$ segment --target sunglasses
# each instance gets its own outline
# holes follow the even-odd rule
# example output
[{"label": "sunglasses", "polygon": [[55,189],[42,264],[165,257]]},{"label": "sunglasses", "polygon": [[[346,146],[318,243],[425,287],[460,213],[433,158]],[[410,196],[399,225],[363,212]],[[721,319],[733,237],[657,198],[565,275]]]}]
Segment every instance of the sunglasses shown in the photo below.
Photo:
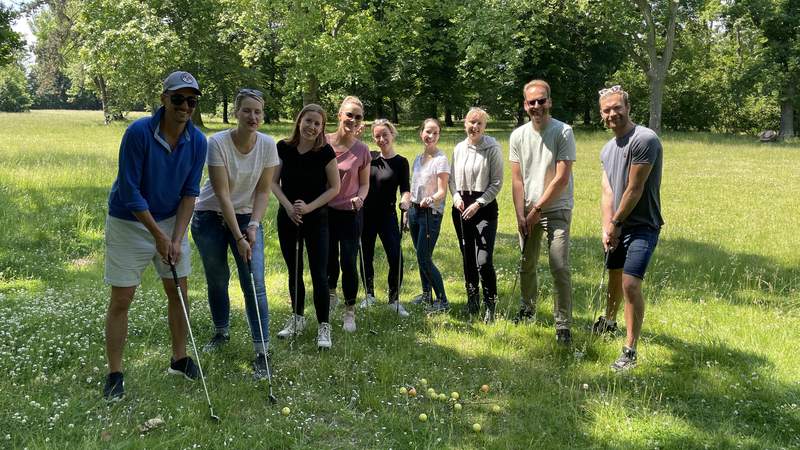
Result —
[{"label": "sunglasses", "polygon": [[599,97],[601,98],[614,93],[623,92],[622,87],[619,85],[615,85],[609,88],[605,88],[598,91]]},{"label": "sunglasses", "polygon": [[188,107],[192,108],[196,107],[198,102],[198,98],[193,96],[191,97],[186,97],[180,94],[173,94],[169,97],[172,105],[179,106],[186,102]]},{"label": "sunglasses", "polygon": [[261,91],[255,89],[247,88],[241,88],[238,93],[241,94],[248,95],[256,97],[260,99],[263,99],[264,95]]},{"label": "sunglasses", "polygon": [[352,119],[356,121],[362,121],[363,119],[363,115],[357,114],[347,111],[348,112],[344,112],[344,114],[347,118]]},{"label": "sunglasses", "polygon": [[537,105],[542,106],[547,102],[548,98],[546,97],[544,98],[534,99],[527,102],[529,106],[533,106]]}]

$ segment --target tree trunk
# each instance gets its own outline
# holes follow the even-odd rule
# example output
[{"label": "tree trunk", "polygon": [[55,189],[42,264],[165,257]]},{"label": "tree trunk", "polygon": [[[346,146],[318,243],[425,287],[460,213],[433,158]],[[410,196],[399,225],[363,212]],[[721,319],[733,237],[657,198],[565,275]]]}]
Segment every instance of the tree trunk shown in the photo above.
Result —
[{"label": "tree trunk", "polygon": [[584,110],[583,120],[583,124],[587,126],[591,126],[591,108],[587,105]]},{"label": "tree trunk", "polygon": [[385,118],[385,107],[383,99],[383,96],[379,94],[376,98],[376,119]]},{"label": "tree trunk", "polygon": [[445,106],[445,112],[444,110],[445,118],[445,126],[448,127],[453,127],[454,125],[452,114],[452,110],[451,110],[450,106]]},{"label": "tree trunk", "polygon": [[517,109],[516,126],[520,126],[524,124],[525,113],[524,109],[520,107],[520,108]]},{"label": "tree trunk", "polygon": [[657,74],[654,76],[648,76],[650,89],[649,116],[649,128],[653,130],[657,135],[661,133],[663,93],[665,84],[666,73],[662,74]]},{"label": "tree trunk", "polygon": [[312,103],[319,103],[319,82],[315,75],[310,75],[307,81],[307,86],[306,90],[303,94],[303,104],[306,105]]},{"label": "tree trunk", "polygon": [[392,98],[390,102],[391,102],[392,114],[392,122],[395,124],[399,124],[399,113],[397,101],[393,98]]},{"label": "tree trunk", "polygon": [[794,106],[793,102],[796,91],[796,86],[791,83],[787,85],[786,91],[781,103],[781,109],[780,130],[779,135],[784,138],[790,137],[794,137]]},{"label": "tree trunk", "polygon": [[227,92],[223,92],[223,123],[225,124],[229,124],[228,111],[228,99]]},{"label": "tree trunk", "polygon": [[104,122],[107,126],[111,122],[112,116],[110,110],[107,87],[104,78],[100,75],[93,77],[93,80],[100,96],[101,103],[104,117]]}]

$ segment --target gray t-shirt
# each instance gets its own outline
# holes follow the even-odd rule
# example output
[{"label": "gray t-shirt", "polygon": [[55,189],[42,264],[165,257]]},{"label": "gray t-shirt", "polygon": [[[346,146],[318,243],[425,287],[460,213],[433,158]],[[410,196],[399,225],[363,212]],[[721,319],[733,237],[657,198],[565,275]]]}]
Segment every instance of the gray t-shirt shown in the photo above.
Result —
[{"label": "gray t-shirt", "polygon": [[621,138],[612,138],[603,148],[600,155],[602,166],[608,178],[614,196],[613,205],[614,211],[618,209],[623,194],[627,186],[631,164],[652,164],[651,171],[645,183],[642,195],[635,207],[622,224],[625,228],[643,225],[656,229],[660,229],[664,222],[661,215],[660,200],[660,188],[662,173],[663,150],[659,138],[651,129],[636,124],[630,132]]},{"label": "gray t-shirt", "polygon": [[[541,196],[556,174],[556,165],[558,161],[576,161],[576,146],[572,127],[551,117],[542,132],[537,132],[530,122],[517,128],[512,132],[509,143],[509,161],[519,163],[523,179],[525,203],[525,211],[528,212],[530,208]],[[543,209],[545,213],[565,209],[572,210],[574,202],[573,197],[574,187],[571,173],[568,185],[557,198],[553,198]]]}]

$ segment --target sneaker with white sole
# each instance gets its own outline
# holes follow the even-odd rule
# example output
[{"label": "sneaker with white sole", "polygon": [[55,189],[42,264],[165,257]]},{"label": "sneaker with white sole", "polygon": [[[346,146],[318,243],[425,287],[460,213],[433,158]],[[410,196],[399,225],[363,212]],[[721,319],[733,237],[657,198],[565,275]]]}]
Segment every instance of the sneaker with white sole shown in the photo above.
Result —
[{"label": "sneaker with white sole", "polygon": [[344,331],[351,333],[356,332],[355,313],[352,307],[348,307],[345,311],[343,317],[343,327]]},{"label": "sneaker with white sole", "polygon": [[361,309],[365,309],[369,307],[374,305],[376,302],[376,298],[371,294],[367,294],[366,298],[360,302],[359,307]]},{"label": "sneaker with white sole", "polygon": [[199,378],[199,369],[191,357],[187,356],[176,361],[173,357],[170,360],[170,365],[168,368],[168,373],[172,375],[179,375],[190,381],[193,381]]},{"label": "sneaker with white sole", "polygon": [[253,372],[253,379],[256,381],[266,380],[269,379],[271,374],[272,360],[269,353],[266,355],[260,352],[252,362]]},{"label": "sneaker with white sole", "polygon": [[423,290],[423,292],[412,299],[411,304],[416,305],[426,305],[431,303],[432,301],[432,297],[431,292],[424,292]]},{"label": "sneaker with white sole", "polygon": [[225,345],[230,339],[229,335],[217,332],[203,348],[203,352],[213,352],[219,349]]},{"label": "sneaker with white sole", "polygon": [[399,301],[397,302],[389,303],[387,306],[391,311],[396,313],[401,317],[407,317],[410,315],[409,314]]},{"label": "sneaker with white sole", "polygon": [[306,320],[304,316],[298,315],[293,313],[287,320],[284,328],[276,334],[280,338],[285,338],[302,333],[306,326]]},{"label": "sneaker with white sole", "polygon": [[621,354],[619,358],[610,366],[612,370],[618,372],[622,372],[627,371],[635,367],[637,363],[637,354],[635,349],[632,349],[626,346],[624,346]]},{"label": "sneaker with white sole", "polygon": [[319,324],[317,340],[317,344],[318,348],[323,349],[330,349],[332,345],[331,334],[331,324],[327,322],[323,322]]},{"label": "sneaker with white sole", "polygon": [[329,297],[329,314],[332,316],[338,304],[339,300],[335,290],[330,290]]}]

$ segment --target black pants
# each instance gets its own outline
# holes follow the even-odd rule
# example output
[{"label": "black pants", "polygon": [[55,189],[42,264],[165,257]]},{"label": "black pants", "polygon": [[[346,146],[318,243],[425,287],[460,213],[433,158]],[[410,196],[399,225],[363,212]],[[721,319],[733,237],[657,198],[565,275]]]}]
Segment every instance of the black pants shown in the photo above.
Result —
[{"label": "black pants", "polygon": [[378,207],[373,207],[364,210],[364,221],[361,239],[364,258],[364,266],[362,270],[366,285],[367,293],[374,295],[374,258],[376,239],[379,236],[389,264],[387,283],[389,289],[389,304],[398,299],[399,287],[402,282],[402,259],[400,240],[400,233],[395,204]]},{"label": "black pants", "polygon": [[329,241],[329,247],[327,273],[327,281],[329,290],[336,290],[340,269],[342,278],[342,288],[345,299],[345,305],[350,306],[354,305],[358,292],[358,278],[357,265],[361,223],[361,211],[338,210],[328,207]]},{"label": "black pants", "polygon": [[[294,307],[294,312],[299,315],[304,315],[305,289],[303,278],[303,249],[304,243],[308,250],[308,257],[312,282],[314,303],[318,322],[329,322],[329,290],[327,282],[328,244],[328,220],[326,208],[324,207],[304,216],[302,225],[298,226],[292,222],[285,210],[281,207],[278,212],[277,219],[277,228],[281,250],[288,269],[288,282],[290,294]],[[299,241],[299,259],[295,269],[295,257]],[[297,284],[297,292],[295,292],[295,280]]]},{"label": "black pants", "polygon": [[[463,220],[458,209],[452,207],[452,218],[462,255],[464,267],[465,286],[468,297],[468,305],[470,301],[475,305],[479,305],[478,291],[479,281],[482,288],[484,301],[487,305],[494,305],[497,297],[497,286],[496,273],[493,263],[493,255],[498,223],[498,206],[495,200],[483,206],[470,220]],[[460,193],[466,208],[473,203],[483,193]]]}]

